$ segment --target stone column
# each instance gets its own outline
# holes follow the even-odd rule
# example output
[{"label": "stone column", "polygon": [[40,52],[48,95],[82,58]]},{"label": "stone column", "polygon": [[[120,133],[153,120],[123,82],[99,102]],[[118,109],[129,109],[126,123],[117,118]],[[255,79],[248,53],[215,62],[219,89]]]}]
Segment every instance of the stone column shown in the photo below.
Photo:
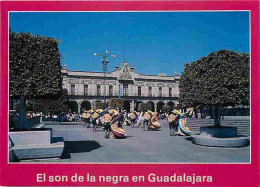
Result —
[{"label": "stone column", "polygon": [[157,105],[158,101],[154,101],[154,109],[156,113],[157,111]]},{"label": "stone column", "polygon": [[93,107],[93,100],[90,100],[91,106],[91,110]]},{"label": "stone column", "polygon": [[78,104],[78,112],[80,115],[81,110],[80,112],[81,106],[81,104],[82,102],[78,100],[77,102]]},{"label": "stone column", "polygon": [[134,110],[135,103],[133,99],[131,102],[131,111],[135,111]]}]

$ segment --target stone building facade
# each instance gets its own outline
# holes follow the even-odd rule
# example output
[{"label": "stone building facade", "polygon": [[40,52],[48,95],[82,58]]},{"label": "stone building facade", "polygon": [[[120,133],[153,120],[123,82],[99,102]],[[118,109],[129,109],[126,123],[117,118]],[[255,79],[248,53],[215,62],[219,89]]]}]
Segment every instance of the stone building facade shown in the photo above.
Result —
[{"label": "stone building facade", "polygon": [[179,89],[179,84],[180,76],[175,72],[173,76],[166,76],[165,74],[153,75],[145,75],[135,72],[134,68],[129,66],[127,62],[123,62],[120,67],[117,66],[114,70],[105,74],[102,72],[74,71],[67,71],[66,64],[62,70],[63,80],[63,88],[68,89],[69,101],[77,105],[77,112],[81,112],[83,108],[88,110],[93,107],[93,101],[107,102],[109,98],[118,97],[124,99],[124,108],[129,111],[136,110],[139,103],[145,103],[150,102],[152,105],[153,111],[160,111],[162,106],[166,103],[172,107],[178,105]]}]

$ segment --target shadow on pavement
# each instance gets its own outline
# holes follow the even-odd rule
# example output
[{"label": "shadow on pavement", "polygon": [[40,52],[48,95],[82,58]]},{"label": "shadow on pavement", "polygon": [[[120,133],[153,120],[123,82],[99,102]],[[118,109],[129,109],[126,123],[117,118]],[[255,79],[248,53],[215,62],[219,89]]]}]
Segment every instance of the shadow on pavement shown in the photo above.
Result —
[{"label": "shadow on pavement", "polygon": [[65,141],[64,144],[64,148],[63,152],[61,156],[61,159],[67,159],[71,158],[71,153],[80,153],[89,152],[91,151],[99,148],[102,147],[98,142],[94,141]]},{"label": "shadow on pavement", "polygon": [[189,136],[185,138],[186,140],[191,141],[192,141],[192,137],[190,136]]},{"label": "shadow on pavement", "polygon": [[131,138],[136,136],[128,136],[127,134],[126,138]]}]

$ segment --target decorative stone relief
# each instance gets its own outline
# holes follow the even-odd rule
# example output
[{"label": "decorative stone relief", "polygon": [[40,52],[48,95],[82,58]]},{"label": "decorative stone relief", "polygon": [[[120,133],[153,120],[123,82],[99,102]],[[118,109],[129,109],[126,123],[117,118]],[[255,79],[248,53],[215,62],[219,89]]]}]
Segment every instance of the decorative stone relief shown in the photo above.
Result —
[{"label": "decorative stone relief", "polygon": [[70,84],[79,84],[79,80],[77,79],[69,79],[68,82]]},{"label": "decorative stone relief", "polygon": [[159,87],[163,87],[164,86],[163,83],[158,83],[157,86]]},{"label": "decorative stone relief", "polygon": [[139,86],[144,86],[144,82],[136,82],[135,85],[141,87]]},{"label": "decorative stone relief", "polygon": [[107,81],[106,85],[116,85],[116,82],[114,81]]},{"label": "decorative stone relief", "polygon": [[85,85],[91,84],[91,80],[82,80],[81,83]]},{"label": "decorative stone relief", "polygon": [[99,85],[104,84],[102,82],[104,81],[96,81],[96,84]]},{"label": "decorative stone relief", "polygon": [[146,85],[149,87],[155,87],[155,83],[147,83]]},{"label": "decorative stone relief", "polygon": [[120,69],[120,75],[119,80],[132,80],[132,75],[131,77],[130,69],[127,63],[123,63],[121,68]]}]

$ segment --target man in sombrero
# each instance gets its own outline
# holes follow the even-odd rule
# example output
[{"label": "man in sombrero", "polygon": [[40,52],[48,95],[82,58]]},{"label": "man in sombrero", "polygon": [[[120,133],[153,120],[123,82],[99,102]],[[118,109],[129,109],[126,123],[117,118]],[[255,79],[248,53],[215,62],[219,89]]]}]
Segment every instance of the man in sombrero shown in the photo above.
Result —
[{"label": "man in sombrero", "polygon": [[96,130],[98,123],[97,125],[97,121],[99,117],[99,116],[103,111],[103,109],[97,109],[92,116],[93,131],[95,132],[98,130]]},{"label": "man in sombrero", "polygon": [[174,111],[173,109],[172,113],[171,111],[168,117],[169,126],[170,130],[170,136],[175,136],[175,132],[177,131],[178,127],[178,121],[181,113],[180,111],[175,109]]},{"label": "man in sombrero", "polygon": [[149,129],[150,123],[151,117],[152,119],[153,112],[149,110],[147,110],[144,115],[143,128],[144,131],[147,131]]}]

